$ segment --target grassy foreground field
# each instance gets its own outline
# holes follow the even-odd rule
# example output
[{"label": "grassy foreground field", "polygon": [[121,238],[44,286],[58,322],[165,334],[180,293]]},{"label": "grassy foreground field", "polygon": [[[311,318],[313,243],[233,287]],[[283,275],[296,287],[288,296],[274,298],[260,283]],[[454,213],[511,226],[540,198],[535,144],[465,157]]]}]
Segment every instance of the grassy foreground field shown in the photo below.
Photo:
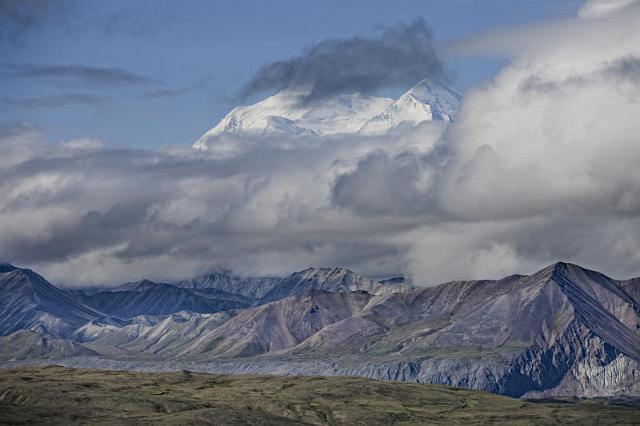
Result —
[{"label": "grassy foreground field", "polygon": [[0,371],[0,424],[181,424],[363,424],[527,424],[639,424],[640,410],[636,408],[610,405],[601,401],[560,402],[550,403],[530,402],[479,392],[437,386],[375,381],[358,378],[275,377],[267,376],[221,376],[187,372],[163,373],[148,373],[73,369],[51,366]]}]

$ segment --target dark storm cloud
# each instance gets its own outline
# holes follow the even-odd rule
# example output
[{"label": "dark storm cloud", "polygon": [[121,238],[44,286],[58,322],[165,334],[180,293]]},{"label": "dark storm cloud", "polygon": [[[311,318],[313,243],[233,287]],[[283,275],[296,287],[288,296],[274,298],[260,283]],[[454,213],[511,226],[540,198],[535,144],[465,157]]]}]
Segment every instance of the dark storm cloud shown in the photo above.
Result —
[{"label": "dark storm cloud", "polygon": [[424,164],[420,157],[412,153],[405,153],[392,158],[383,152],[377,152],[367,156],[359,161],[355,170],[339,176],[334,184],[332,194],[333,203],[340,207],[350,209],[363,216],[403,214],[425,214],[428,209],[430,194],[417,186],[424,168]]},{"label": "dark storm cloud", "polygon": [[269,63],[260,68],[252,80],[247,83],[241,92],[240,97],[244,98],[263,91],[276,90],[299,86],[309,87],[310,91],[305,100],[312,101],[345,92],[356,92],[367,93],[383,87],[411,85],[424,78],[440,81],[450,79],[450,72],[439,58],[436,52],[432,33],[423,19],[417,19],[409,24],[400,24],[386,28],[378,38],[355,37],[348,39],[323,41],[306,49],[301,55],[290,59]]},{"label": "dark storm cloud", "polygon": [[[162,228],[169,227],[148,211],[154,203],[162,203],[177,196],[178,188],[167,178],[178,176],[177,182],[203,172],[196,162],[185,162],[162,155],[144,151],[122,150],[111,150],[85,153],[77,152],[67,156],[62,153],[46,158],[34,158],[3,170],[0,174],[1,188],[5,190],[33,179],[45,179],[49,176],[65,176],[64,182],[51,189],[39,187],[6,203],[0,211],[2,215],[8,216],[22,212],[71,205],[81,205],[83,199],[93,198],[93,207],[82,211],[73,222],[56,224],[47,238],[40,238],[36,241],[17,237],[3,247],[3,251],[24,261],[59,260],[90,250],[126,241],[137,247],[139,256],[152,252],[159,239],[166,238],[167,232],[162,233]],[[108,202],[102,207],[87,189],[89,181],[109,182],[100,198]],[[153,229],[159,233],[156,237],[143,237]],[[172,244],[166,240],[163,245],[164,250],[170,250]],[[162,185],[153,184],[162,181]]]},{"label": "dark storm cloud", "polygon": [[62,65],[11,64],[5,64],[0,65],[0,75],[4,78],[27,79],[73,79],[91,83],[112,84],[118,85],[122,84],[139,85],[145,85],[153,82],[150,78],[136,74],[126,70],[118,68],[94,67],[90,66],[70,64]]},{"label": "dark storm cloud", "polygon": [[34,108],[52,108],[66,106],[72,104],[94,105],[93,106],[102,104],[106,102],[107,98],[91,94],[81,93],[69,93],[66,94],[46,96],[25,98],[0,98],[0,106],[9,107],[15,107],[31,109]]},{"label": "dark storm cloud", "polygon": [[627,56],[618,60],[608,64],[605,68],[603,72],[606,76],[635,83],[640,83],[640,57],[636,56]]},{"label": "dark storm cloud", "polygon": [[543,92],[549,94],[574,90],[577,88],[583,88],[596,83],[602,80],[608,80],[612,82],[621,83],[629,82],[635,84],[640,83],[640,57],[631,55],[623,57],[611,62],[606,62],[598,69],[589,73],[577,74],[563,80],[553,80],[536,75],[531,76],[525,80],[520,85],[520,90],[524,92],[531,91]]},{"label": "dark storm cloud", "polygon": [[[24,251],[23,260],[28,262],[46,259],[57,261],[63,260],[69,256],[102,246],[116,243],[125,239],[127,235],[132,236],[138,226],[143,224],[145,210],[148,206],[144,203],[138,202],[125,205],[115,205],[104,211],[89,211],[71,226],[62,226],[56,227],[50,237],[40,241],[40,244],[33,244],[27,240],[15,240],[12,250]],[[42,198],[40,202],[46,201]]]},{"label": "dark storm cloud", "polygon": [[[434,218],[443,214],[438,205],[438,181],[446,167],[446,162],[453,154],[445,139],[440,139],[434,143],[431,149],[424,153],[417,153],[413,151],[406,151],[393,155],[383,151],[375,151],[359,159],[354,169],[348,172],[338,175],[334,181],[331,190],[331,201],[335,206],[352,211],[363,217],[381,216],[405,216],[427,218]],[[403,138],[402,133],[396,133],[397,137]],[[421,131],[419,126],[414,131]],[[410,128],[403,131],[412,131]]]}]

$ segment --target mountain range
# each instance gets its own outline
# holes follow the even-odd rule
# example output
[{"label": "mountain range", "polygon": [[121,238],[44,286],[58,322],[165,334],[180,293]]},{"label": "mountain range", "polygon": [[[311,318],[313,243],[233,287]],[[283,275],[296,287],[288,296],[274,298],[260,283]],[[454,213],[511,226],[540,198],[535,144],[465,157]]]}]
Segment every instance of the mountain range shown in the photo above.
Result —
[{"label": "mountain range", "polygon": [[6,264],[0,266],[0,360],[3,366],[48,363],[87,367],[154,370],[188,369],[209,372],[302,375],[353,375],[379,379],[443,384],[520,397],[640,395],[640,279],[616,280],[598,272],[567,263],[556,263],[531,275],[515,275],[496,280],[455,281],[428,288],[413,287],[399,278],[383,281],[366,278],[344,268],[310,268],[282,278],[245,278],[223,271],[176,283],[157,283],[146,280],[100,290],[76,290],[57,288],[33,271]]},{"label": "mountain range", "polygon": [[305,101],[308,90],[304,88],[289,88],[252,105],[235,107],[214,127],[197,140],[193,147],[199,149],[212,149],[225,138],[254,137],[267,137],[272,136],[296,138],[302,136],[325,137],[339,135],[353,135],[376,136],[383,135],[401,125],[415,126],[426,121],[448,122],[452,120],[461,100],[461,95],[454,90],[441,84],[427,80],[423,80],[396,99],[385,97],[364,95],[357,93],[341,94],[312,102]]}]

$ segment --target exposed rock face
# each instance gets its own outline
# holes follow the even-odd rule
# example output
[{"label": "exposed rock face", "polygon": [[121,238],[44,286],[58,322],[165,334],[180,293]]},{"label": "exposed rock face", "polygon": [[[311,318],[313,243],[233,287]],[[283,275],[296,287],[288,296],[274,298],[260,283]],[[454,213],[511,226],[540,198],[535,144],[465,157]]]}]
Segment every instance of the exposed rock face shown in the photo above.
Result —
[{"label": "exposed rock face", "polygon": [[127,290],[109,291],[104,291],[91,294],[78,294],[77,298],[88,306],[107,314],[125,318],[130,318],[141,315],[166,315],[180,311],[190,311],[200,313],[211,313],[247,307],[252,305],[253,301],[249,298],[227,293],[219,290],[198,293],[168,284],[155,283],[148,281],[144,281],[135,286],[127,285]]},{"label": "exposed rock face", "polygon": [[100,355],[76,342],[69,340],[57,338],[53,336],[39,333],[27,330],[21,330],[7,336],[0,336],[0,359],[5,361],[44,358],[58,359],[66,357],[93,356]]},{"label": "exposed rock face", "polygon": [[620,281],[621,287],[626,291],[628,295],[632,297],[639,306],[640,304],[640,278],[636,278],[624,281]]},{"label": "exposed rock face", "polygon": [[261,301],[272,301],[313,290],[321,290],[340,293],[359,291],[364,291],[370,294],[376,295],[381,294],[390,294],[408,290],[408,286],[391,283],[383,284],[377,281],[364,277],[360,276],[345,268],[310,268],[297,272],[274,283],[271,289],[261,297]]},{"label": "exposed rock face", "polygon": [[262,304],[312,290],[322,290],[333,292],[365,291],[371,294],[388,294],[407,291],[411,288],[403,283],[388,282],[382,283],[372,279],[360,276],[345,268],[309,268],[282,278],[276,278],[264,277],[260,278],[250,277],[240,277],[224,272],[206,275],[195,279],[181,282],[175,285],[203,295],[208,295],[215,291],[242,295],[253,300],[254,305]]},{"label": "exposed rock face", "polygon": [[[639,280],[617,281],[602,274],[565,263],[557,263],[530,276],[515,275],[496,281],[460,281],[422,289],[392,282],[382,283],[359,276],[343,268],[303,270],[281,279],[264,279],[265,288],[258,290],[259,278],[242,285],[239,278],[204,278],[182,283],[175,289],[229,296],[233,289],[243,292],[238,297],[250,298],[255,306],[216,313],[175,312],[170,315],[141,316],[122,320],[99,316],[79,327],[67,340],[82,343],[82,348],[100,353],[102,358],[83,354],[62,360],[64,365],[159,370],[182,368],[208,372],[322,375],[355,375],[378,379],[440,384],[484,390],[514,396],[556,396],[640,395],[640,310],[637,298]],[[141,292],[164,289],[145,282],[139,286]],[[129,285],[127,291],[136,291],[137,286]]]},{"label": "exposed rock face", "polygon": [[354,315],[368,303],[369,295],[363,292],[341,293],[314,292],[295,296],[241,312],[202,338],[197,339],[191,344],[187,343],[179,356],[186,358],[211,359],[215,357],[233,358],[257,355],[287,349],[297,345],[329,325]]},{"label": "exposed rock face", "polygon": [[262,278],[246,277],[237,276],[227,272],[220,272],[206,275],[190,280],[183,281],[176,284],[177,287],[188,289],[201,294],[207,294],[208,291],[216,290],[234,294],[238,294],[249,298],[255,301],[260,300],[269,291],[275,286],[280,279],[267,277]]},{"label": "exposed rock face", "polygon": [[92,319],[98,317],[99,313],[76,300],[67,293],[53,286],[40,276],[31,270],[18,268],[5,264],[0,266],[0,335],[6,335],[19,330],[39,330],[57,336],[65,336]]}]

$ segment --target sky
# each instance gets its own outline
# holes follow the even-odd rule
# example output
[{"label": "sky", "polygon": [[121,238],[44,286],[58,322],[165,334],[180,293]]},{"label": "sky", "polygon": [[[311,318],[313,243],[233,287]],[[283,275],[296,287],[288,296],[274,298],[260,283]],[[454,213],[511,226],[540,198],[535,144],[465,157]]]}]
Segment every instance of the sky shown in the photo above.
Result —
[{"label": "sky", "polygon": [[[521,1],[180,2],[0,1],[0,110],[0,259],[37,270],[57,284],[74,286],[110,284],[144,278],[172,281],[220,268],[246,275],[282,275],[311,266],[344,266],[369,277],[407,276],[422,287],[456,279],[498,278],[515,273],[530,273],[558,260],[574,262],[620,278],[640,276],[640,73],[640,4],[637,0]],[[422,73],[456,88],[465,95],[453,121],[404,126],[382,136],[344,135],[328,138],[239,137],[229,142],[241,148],[228,155],[192,149],[191,144],[238,103],[252,103],[276,91],[303,85],[312,89],[306,103],[320,102],[342,91],[398,95]]]},{"label": "sky", "polygon": [[[337,1],[204,1],[196,0],[120,1],[28,0],[24,1],[4,0],[0,5],[5,10],[3,40],[0,49],[4,64],[28,64],[44,66],[81,66],[120,70],[142,77],[137,81],[124,82],[90,81],[42,75],[30,78],[8,78],[12,71],[5,68],[0,83],[2,122],[33,124],[45,130],[47,139],[52,142],[79,137],[95,138],[120,147],[152,148],[163,145],[188,144],[217,123],[236,104],[235,95],[263,63],[296,55],[305,47],[323,40],[373,34],[380,27],[423,17],[433,31],[438,43],[468,37],[490,28],[505,27],[575,15],[580,3],[574,0],[513,0],[395,1],[365,0]],[[449,60],[457,77],[454,85],[461,90],[495,74],[506,61],[499,54],[495,57],[456,57]],[[22,14],[32,13],[34,23],[20,24],[10,20],[12,4],[23,3]]]}]

